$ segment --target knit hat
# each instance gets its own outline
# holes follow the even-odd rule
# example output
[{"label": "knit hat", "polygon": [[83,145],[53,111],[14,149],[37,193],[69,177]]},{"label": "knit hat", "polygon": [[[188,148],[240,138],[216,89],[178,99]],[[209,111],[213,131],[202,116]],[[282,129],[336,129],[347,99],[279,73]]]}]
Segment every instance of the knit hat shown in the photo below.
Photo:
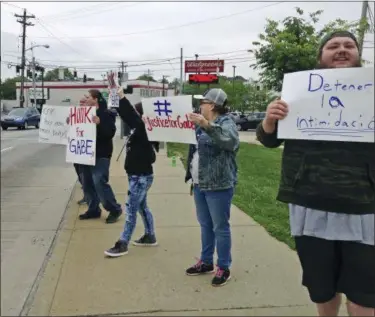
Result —
[{"label": "knit hat", "polygon": [[355,43],[358,49],[359,47],[358,41],[354,34],[348,31],[343,31],[345,30],[341,31],[338,31],[332,32],[326,35],[321,41],[319,48],[318,55],[318,60],[321,57],[323,48],[330,39],[337,37],[348,37],[352,39]]}]

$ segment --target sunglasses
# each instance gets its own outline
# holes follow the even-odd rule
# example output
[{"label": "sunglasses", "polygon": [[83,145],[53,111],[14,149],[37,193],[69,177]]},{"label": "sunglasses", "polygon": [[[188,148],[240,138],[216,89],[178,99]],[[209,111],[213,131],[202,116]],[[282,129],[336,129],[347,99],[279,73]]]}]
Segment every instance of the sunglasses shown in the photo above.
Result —
[{"label": "sunglasses", "polygon": [[200,103],[200,105],[207,104],[214,104],[214,102],[207,100],[201,100]]}]

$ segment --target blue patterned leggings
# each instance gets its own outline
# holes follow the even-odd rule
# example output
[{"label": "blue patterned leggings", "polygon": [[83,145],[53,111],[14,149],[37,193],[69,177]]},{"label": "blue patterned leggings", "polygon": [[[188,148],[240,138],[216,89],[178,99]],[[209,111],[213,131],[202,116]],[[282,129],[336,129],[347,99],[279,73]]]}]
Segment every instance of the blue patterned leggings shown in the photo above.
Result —
[{"label": "blue patterned leggings", "polygon": [[124,230],[119,240],[129,242],[136,226],[137,212],[139,211],[143,221],[145,229],[145,234],[154,235],[154,223],[152,214],[150,210],[147,205],[147,193],[151,186],[153,182],[153,175],[144,175],[140,176],[132,175],[128,175],[129,184],[128,199],[126,205],[126,221],[124,226]]}]

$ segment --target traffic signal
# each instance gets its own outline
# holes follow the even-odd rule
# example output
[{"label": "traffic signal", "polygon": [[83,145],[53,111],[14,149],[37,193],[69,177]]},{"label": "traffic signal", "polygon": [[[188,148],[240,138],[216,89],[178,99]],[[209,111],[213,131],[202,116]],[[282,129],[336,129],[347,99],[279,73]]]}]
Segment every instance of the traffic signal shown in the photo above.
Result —
[{"label": "traffic signal", "polygon": [[28,69],[27,72],[27,76],[28,78],[32,78],[32,73],[30,69]]},{"label": "traffic signal", "polygon": [[86,83],[87,81],[87,77],[85,73],[83,77],[83,82]]},{"label": "traffic signal", "polygon": [[16,65],[16,73],[19,74],[21,67],[20,65]]},{"label": "traffic signal", "polygon": [[192,84],[217,84],[219,81],[219,79],[217,75],[213,74],[190,74],[189,77],[189,83]]},{"label": "traffic signal", "polygon": [[76,77],[77,79],[77,71],[75,69],[73,73],[75,79]]},{"label": "traffic signal", "polygon": [[37,71],[44,72],[45,68],[44,70],[44,67],[40,66],[36,66],[35,69]]},{"label": "traffic signal", "polygon": [[118,72],[118,79],[121,79],[122,77],[122,73],[120,72]]}]

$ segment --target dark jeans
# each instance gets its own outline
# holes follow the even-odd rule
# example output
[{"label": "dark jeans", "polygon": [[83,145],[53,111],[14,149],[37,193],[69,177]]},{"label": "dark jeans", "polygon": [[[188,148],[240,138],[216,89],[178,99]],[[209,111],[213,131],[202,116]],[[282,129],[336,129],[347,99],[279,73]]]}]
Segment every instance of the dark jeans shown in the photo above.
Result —
[{"label": "dark jeans", "polygon": [[201,228],[201,239],[202,247],[200,260],[207,264],[213,264],[214,251],[216,243],[216,248],[218,257],[217,264],[220,269],[228,269],[231,265],[232,261],[231,252],[231,233],[229,219],[230,221],[230,212],[231,202],[233,197],[234,189],[230,188],[225,190],[205,191],[201,191],[196,184],[194,187],[194,196],[198,221],[199,221]]},{"label": "dark jeans", "polygon": [[82,186],[83,184],[82,177],[83,179],[82,173],[81,164],[74,163],[74,165],[73,163],[77,176],[79,181]]},{"label": "dark jeans", "polygon": [[[83,165],[75,163],[73,164],[78,177],[78,179],[83,189],[83,168],[82,170]],[[83,200],[86,201],[86,198],[84,194]]]},{"label": "dark jeans", "polygon": [[117,203],[115,196],[111,187],[108,183],[109,179],[109,173],[110,159],[106,158],[96,158],[96,166],[82,165],[83,175],[83,188],[88,205],[88,213],[100,213],[99,205],[101,201],[104,208],[111,213],[115,213],[122,212],[121,205]]}]

